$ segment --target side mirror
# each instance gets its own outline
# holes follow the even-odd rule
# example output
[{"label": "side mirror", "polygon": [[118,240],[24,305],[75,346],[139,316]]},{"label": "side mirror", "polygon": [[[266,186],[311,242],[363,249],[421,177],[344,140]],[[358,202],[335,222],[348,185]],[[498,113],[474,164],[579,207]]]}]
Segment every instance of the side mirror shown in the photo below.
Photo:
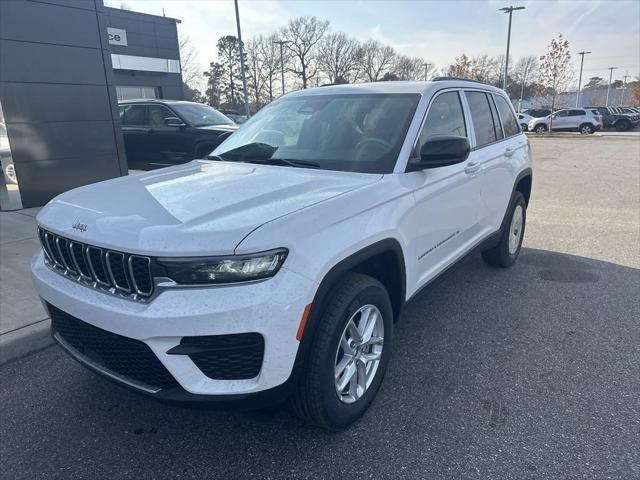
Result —
[{"label": "side mirror", "polygon": [[185,126],[185,124],[180,118],[176,117],[166,117],[164,119],[166,126],[179,127]]},{"label": "side mirror", "polygon": [[420,151],[420,158],[411,160],[407,166],[407,172],[452,165],[464,162],[468,158],[470,151],[470,145],[467,137],[442,135],[444,136],[434,136],[428,139],[423,145]]}]

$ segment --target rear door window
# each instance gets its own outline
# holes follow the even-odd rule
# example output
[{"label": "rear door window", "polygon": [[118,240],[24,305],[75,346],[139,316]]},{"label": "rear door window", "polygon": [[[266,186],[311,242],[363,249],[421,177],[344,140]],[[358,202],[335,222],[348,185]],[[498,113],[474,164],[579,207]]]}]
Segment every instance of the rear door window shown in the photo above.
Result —
[{"label": "rear door window", "polygon": [[506,99],[500,95],[494,95],[495,102],[502,121],[502,125],[504,130],[505,137],[510,137],[519,134],[521,131],[515,118],[512,110]]},{"label": "rear door window", "polygon": [[474,91],[466,91],[465,93],[470,109],[475,133],[476,147],[480,147],[495,142],[497,138],[492,112],[487,96],[484,92]]}]

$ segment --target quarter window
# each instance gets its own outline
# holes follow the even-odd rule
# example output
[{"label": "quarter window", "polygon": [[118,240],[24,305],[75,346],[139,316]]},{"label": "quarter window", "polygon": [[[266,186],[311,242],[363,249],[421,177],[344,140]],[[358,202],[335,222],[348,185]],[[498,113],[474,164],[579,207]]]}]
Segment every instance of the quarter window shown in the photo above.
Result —
[{"label": "quarter window", "polygon": [[515,118],[512,110],[506,99],[500,95],[495,95],[494,97],[499,114],[502,121],[502,125],[504,129],[505,137],[509,137],[520,133],[520,129],[517,122]]},{"label": "quarter window", "polygon": [[469,105],[471,111],[471,115],[475,133],[476,147],[480,147],[496,141],[497,137],[490,105],[486,94],[482,92],[474,91],[465,92]]},{"label": "quarter window", "polygon": [[437,96],[433,101],[430,107],[422,130],[418,140],[417,149],[418,153],[429,137],[444,135],[467,136],[463,111],[458,92],[446,92]]}]

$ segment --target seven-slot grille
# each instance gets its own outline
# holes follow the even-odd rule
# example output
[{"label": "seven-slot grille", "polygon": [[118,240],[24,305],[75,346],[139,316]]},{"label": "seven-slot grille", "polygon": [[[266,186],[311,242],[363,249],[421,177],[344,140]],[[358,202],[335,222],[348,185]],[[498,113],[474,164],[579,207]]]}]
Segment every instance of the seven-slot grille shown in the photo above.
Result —
[{"label": "seven-slot grille", "polygon": [[38,227],[39,238],[45,255],[47,265],[58,272],[82,283],[117,294],[140,300],[147,300],[153,293],[154,284],[151,273],[151,261],[149,257],[134,255],[86,244],[68,239]]}]

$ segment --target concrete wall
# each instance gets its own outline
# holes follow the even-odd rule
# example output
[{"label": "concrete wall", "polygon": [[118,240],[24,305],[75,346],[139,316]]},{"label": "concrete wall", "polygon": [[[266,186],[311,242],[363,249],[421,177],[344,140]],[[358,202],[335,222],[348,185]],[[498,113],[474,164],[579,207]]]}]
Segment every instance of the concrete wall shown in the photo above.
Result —
[{"label": "concrete wall", "polygon": [[57,194],[74,187],[127,174],[126,161],[119,123],[109,47],[107,41],[105,10],[101,0],[30,0],[8,1],[0,0],[0,100],[3,109],[22,200],[23,207],[42,205]]},{"label": "concrete wall", "polygon": [[[176,23],[175,19],[111,8],[105,8],[106,20],[109,27],[126,30],[128,46],[110,45],[111,53],[118,54],[179,60],[179,44]],[[183,99],[182,75],[173,73],[137,72],[122,70],[114,70],[115,85],[128,86],[149,86],[160,87],[162,92],[162,98],[179,100]]]}]

